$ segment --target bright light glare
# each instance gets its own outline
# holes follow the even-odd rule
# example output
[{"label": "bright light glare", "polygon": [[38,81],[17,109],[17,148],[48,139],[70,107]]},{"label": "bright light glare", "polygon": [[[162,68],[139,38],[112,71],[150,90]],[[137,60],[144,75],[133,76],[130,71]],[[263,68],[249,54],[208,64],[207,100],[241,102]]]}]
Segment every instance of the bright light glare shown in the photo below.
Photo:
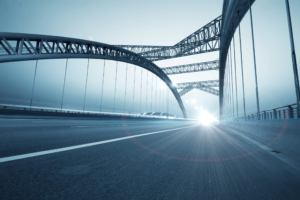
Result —
[{"label": "bright light glare", "polygon": [[217,122],[217,120],[206,111],[204,109],[200,114],[200,122],[204,125],[209,125],[213,122]]}]

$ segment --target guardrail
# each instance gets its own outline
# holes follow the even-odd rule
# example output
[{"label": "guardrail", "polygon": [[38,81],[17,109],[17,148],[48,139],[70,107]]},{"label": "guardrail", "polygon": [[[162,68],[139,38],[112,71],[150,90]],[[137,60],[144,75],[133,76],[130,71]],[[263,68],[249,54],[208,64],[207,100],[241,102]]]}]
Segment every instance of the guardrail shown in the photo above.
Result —
[{"label": "guardrail", "polygon": [[[285,119],[296,119],[297,117],[297,104],[292,104],[290,105],[284,106],[267,110],[263,111],[262,110],[259,114],[260,116],[260,120],[266,120]],[[253,113],[255,114],[250,114],[246,116],[246,120],[244,117],[235,118],[234,120],[242,120],[247,121],[258,120],[258,116],[257,113]]]},{"label": "guardrail", "polygon": [[[41,115],[58,115],[79,116],[83,116],[98,117],[96,116],[103,117],[120,117],[139,118],[149,118],[153,119],[153,117],[143,116],[139,114],[125,113],[118,113],[98,112],[88,111],[70,110],[62,109],[64,110],[59,109],[41,108],[19,107],[11,106],[6,106],[0,105],[0,115],[3,114],[15,114],[17,111],[17,114],[25,114],[32,115],[36,114]],[[154,118],[157,119],[172,119],[170,118]],[[174,118],[177,119],[184,119],[182,118]]]}]

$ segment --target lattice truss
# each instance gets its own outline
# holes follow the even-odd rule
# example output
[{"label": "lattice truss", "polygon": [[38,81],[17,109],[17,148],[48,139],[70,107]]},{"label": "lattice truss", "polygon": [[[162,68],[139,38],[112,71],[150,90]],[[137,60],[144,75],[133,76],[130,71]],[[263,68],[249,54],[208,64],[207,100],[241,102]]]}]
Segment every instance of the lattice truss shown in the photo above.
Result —
[{"label": "lattice truss", "polygon": [[163,68],[161,69],[168,75],[172,75],[177,74],[188,73],[204,71],[213,70],[219,70],[219,60],[214,60],[216,61],[212,61],[206,62],[196,63],[184,65],[175,66]]},{"label": "lattice truss", "polygon": [[217,80],[213,80],[209,81],[205,81],[195,82],[177,83],[176,86],[176,87],[179,91],[181,88],[181,91],[179,93],[180,96],[182,96],[194,89],[198,89],[209,93],[214,95],[219,96],[219,91],[211,87],[219,87],[219,81]]},{"label": "lattice truss", "polygon": [[138,54],[146,58],[151,61],[155,61],[185,56],[203,53],[215,51],[218,51],[220,47],[220,38],[221,30],[222,16],[220,16],[215,19],[195,32],[190,35],[179,42],[173,46],[152,46],[130,45],[114,45],[123,48]]}]

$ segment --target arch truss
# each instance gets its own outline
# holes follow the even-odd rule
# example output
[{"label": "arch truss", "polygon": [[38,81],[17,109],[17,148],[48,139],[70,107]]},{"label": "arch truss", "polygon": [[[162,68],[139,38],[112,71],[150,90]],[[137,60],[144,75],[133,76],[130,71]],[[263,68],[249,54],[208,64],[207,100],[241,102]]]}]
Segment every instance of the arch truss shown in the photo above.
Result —
[{"label": "arch truss", "polygon": [[158,76],[161,80],[165,82],[172,92],[176,99],[180,107],[184,117],[187,117],[185,109],[179,94],[169,78],[157,65],[138,54],[132,52],[119,47],[102,43],[92,41],[61,37],[41,35],[29,34],[7,33],[0,33],[0,46],[2,47],[0,50],[0,63],[6,62],[30,60],[47,59],[76,58],[81,58],[104,59],[120,61],[137,65],[148,70]]}]

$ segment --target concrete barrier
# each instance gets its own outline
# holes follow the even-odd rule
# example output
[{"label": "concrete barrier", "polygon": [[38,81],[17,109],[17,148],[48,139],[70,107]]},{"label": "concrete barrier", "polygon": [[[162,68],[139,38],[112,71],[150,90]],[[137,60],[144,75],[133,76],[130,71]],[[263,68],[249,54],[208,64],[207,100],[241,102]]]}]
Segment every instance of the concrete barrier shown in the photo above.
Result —
[{"label": "concrete barrier", "polygon": [[242,134],[244,134],[249,137],[271,148],[276,153],[281,153],[296,161],[300,163],[300,119],[287,119],[283,120],[274,120],[252,121],[226,122],[223,122],[222,124],[238,131]]}]

